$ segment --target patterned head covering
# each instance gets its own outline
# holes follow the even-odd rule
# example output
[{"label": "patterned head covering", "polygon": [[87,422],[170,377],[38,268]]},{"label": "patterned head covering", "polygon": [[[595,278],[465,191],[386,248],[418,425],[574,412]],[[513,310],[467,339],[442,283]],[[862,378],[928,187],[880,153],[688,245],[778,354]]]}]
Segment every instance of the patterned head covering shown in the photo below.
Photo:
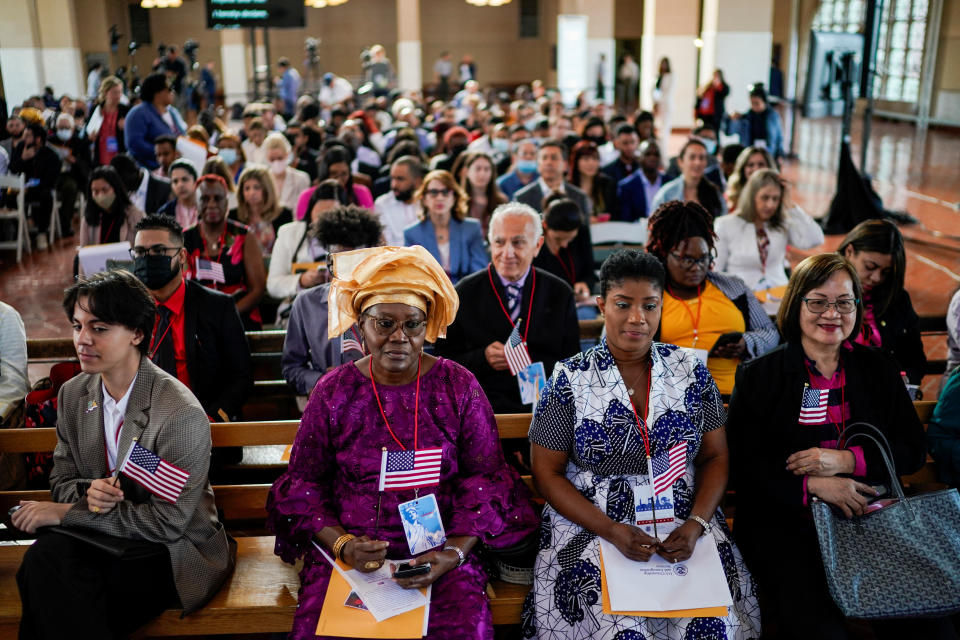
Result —
[{"label": "patterned head covering", "polygon": [[341,335],[351,327],[365,310],[375,305],[385,303],[402,303],[422,310],[427,315],[426,340],[431,342],[446,335],[446,328],[454,321],[459,305],[459,298],[449,278],[435,258],[422,246],[405,247],[376,247],[336,253],[332,256],[334,278],[331,284],[328,299],[328,337],[333,338]]}]

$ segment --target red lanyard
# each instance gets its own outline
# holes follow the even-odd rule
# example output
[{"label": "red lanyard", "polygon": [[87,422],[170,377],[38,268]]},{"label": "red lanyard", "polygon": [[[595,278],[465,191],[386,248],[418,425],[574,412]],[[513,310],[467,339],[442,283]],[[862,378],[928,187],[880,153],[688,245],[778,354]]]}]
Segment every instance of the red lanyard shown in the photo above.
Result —
[{"label": "red lanyard", "polygon": [[[526,342],[531,322],[530,317],[532,310],[532,304],[534,297],[536,281],[536,270],[531,265],[530,270],[530,274],[532,278],[532,282],[530,298],[528,306],[528,312],[526,318],[526,325],[525,327],[523,341]],[[506,308],[494,284],[492,276],[492,267],[488,264],[488,275],[491,286],[503,312],[512,326],[514,322]]]},{"label": "red lanyard", "polygon": [[171,329],[173,322],[173,318],[171,315],[171,320],[159,340],[153,341],[156,337],[156,328],[155,326],[153,338],[151,341],[151,347],[148,354],[148,358],[152,361],[164,339]]},{"label": "red lanyard", "polygon": [[[101,234],[101,244],[108,243],[114,227],[117,221],[115,216],[105,234]],[[101,213],[101,232],[102,230],[102,222],[103,218]]]},{"label": "red lanyard", "polygon": [[[226,229],[225,227],[223,233],[219,236],[218,241],[220,248],[217,259],[214,262],[220,263],[222,255],[226,242]],[[214,260],[210,256],[205,236],[199,225],[198,224],[198,229],[204,249],[204,254],[209,262]],[[218,283],[213,281],[213,288],[218,290]]]},{"label": "red lanyard", "polygon": [[651,358],[648,376],[645,405],[644,406],[645,419],[641,423],[633,398],[630,398],[631,406],[633,410],[638,429],[644,445],[646,456],[649,460],[651,457],[651,452],[649,436],[649,431],[646,425],[646,414],[649,410],[649,404],[652,375],[652,353]]},{"label": "red lanyard", "polygon": [[690,318],[693,328],[693,335],[694,337],[692,347],[696,347],[698,339],[698,331],[702,308],[702,295],[703,291],[698,286],[697,301],[697,313],[695,318],[689,306],[686,301],[680,298],[673,293],[667,284],[667,290],[669,294],[683,304]]},{"label": "red lanyard", "polygon": [[[845,429],[845,374],[845,370],[840,369],[841,377],[840,386],[841,392],[840,419],[840,423],[833,423],[838,432],[837,449],[843,448],[842,442],[840,439]],[[813,375],[814,375],[808,364],[805,362],[805,366],[807,369],[812,387]],[[828,411],[829,409],[829,400],[828,402]]]},{"label": "red lanyard", "polygon": [[[557,254],[557,258],[565,274],[570,281],[571,285],[575,284],[575,274],[576,276],[573,260],[568,251],[561,248]],[[569,263],[569,271],[566,263],[564,262],[561,252],[566,252]]]},{"label": "red lanyard", "polygon": [[[372,370],[372,357],[369,363],[369,373],[375,397],[382,417],[390,434],[402,450],[406,451],[405,447],[393,431],[386,416],[380,399],[378,393]],[[420,378],[420,370],[422,355],[418,360],[417,382],[415,400],[415,413],[414,420],[415,424],[414,433],[414,450],[418,450],[418,416],[419,400]]]}]

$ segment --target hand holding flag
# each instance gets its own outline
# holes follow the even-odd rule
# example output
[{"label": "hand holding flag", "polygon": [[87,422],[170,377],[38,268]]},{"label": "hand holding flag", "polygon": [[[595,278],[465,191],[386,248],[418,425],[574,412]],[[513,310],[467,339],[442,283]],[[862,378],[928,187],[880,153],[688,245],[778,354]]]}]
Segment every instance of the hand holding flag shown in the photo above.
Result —
[{"label": "hand holding flag", "polygon": [[134,442],[127,457],[117,471],[123,473],[155,495],[171,503],[175,503],[182,491],[190,474],[183,470],[170,464],[151,451]]},{"label": "hand holding flag", "polygon": [[526,343],[524,342],[519,333],[519,326],[523,319],[520,319],[514,327],[504,347],[504,353],[511,375],[516,376],[518,372],[531,365],[531,362]]}]

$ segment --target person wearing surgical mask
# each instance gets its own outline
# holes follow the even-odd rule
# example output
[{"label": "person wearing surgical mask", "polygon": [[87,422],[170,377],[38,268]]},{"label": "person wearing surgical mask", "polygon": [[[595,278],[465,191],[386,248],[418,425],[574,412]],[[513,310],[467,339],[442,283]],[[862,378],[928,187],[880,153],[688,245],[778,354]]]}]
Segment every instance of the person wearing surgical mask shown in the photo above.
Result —
[{"label": "person wearing surgical mask", "polygon": [[513,144],[513,164],[511,170],[497,179],[497,186],[508,198],[512,198],[515,193],[538,178],[537,163],[537,145],[531,137],[521,138]]},{"label": "person wearing surgical mask", "polygon": [[80,185],[87,185],[92,163],[92,159],[89,141],[77,129],[74,117],[64,112],[58,115],[53,137],[48,143],[60,158],[61,164],[60,173],[55,187],[60,205],[58,213],[63,237],[73,236],[72,222],[76,209],[75,202]]},{"label": "person wearing surgical mask", "polygon": [[246,224],[259,240],[265,257],[270,255],[280,226],[293,221],[292,210],[279,201],[273,166],[269,168],[256,165],[247,167],[241,175],[238,186],[237,208],[229,211],[228,218]]},{"label": "person wearing surgical mask", "polygon": [[266,137],[263,146],[266,163],[276,188],[277,198],[280,206],[292,210],[296,207],[298,199],[303,192],[310,187],[311,180],[309,175],[302,171],[293,168],[289,165],[293,159],[292,148],[286,137],[279,133],[272,133]]},{"label": "person wearing surgical mask", "polygon": [[239,137],[230,131],[221,135],[218,140],[218,156],[223,159],[229,168],[232,178],[233,184],[237,183],[242,172],[245,167],[246,159]]},{"label": "person wearing surgical mask", "polygon": [[[234,421],[242,419],[241,408],[253,385],[252,359],[236,304],[227,294],[207,288],[193,280],[184,280],[183,273],[187,258],[182,228],[172,217],[154,214],[143,218],[136,226],[134,245],[131,251],[134,275],[143,282],[157,303],[157,328],[167,315],[166,325],[170,330],[154,335],[152,347],[152,361],[192,390],[211,422]],[[219,461],[225,454],[218,448],[213,454],[212,473],[216,473]]]},{"label": "person wearing surgical mask", "polygon": [[112,166],[102,166],[94,169],[91,173],[87,191],[87,203],[80,222],[80,246],[84,246],[126,241],[132,245],[135,237],[135,226],[144,216],[144,212],[131,203],[128,195],[120,176]]}]

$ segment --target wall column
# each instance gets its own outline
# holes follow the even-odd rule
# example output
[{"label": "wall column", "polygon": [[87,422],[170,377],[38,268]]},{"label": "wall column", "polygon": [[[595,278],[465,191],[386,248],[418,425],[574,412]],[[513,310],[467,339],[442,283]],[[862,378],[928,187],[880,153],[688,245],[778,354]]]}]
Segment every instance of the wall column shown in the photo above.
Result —
[{"label": "wall column", "polygon": [[36,0],[37,14],[41,48],[41,60],[44,70],[44,83],[53,87],[57,96],[65,94],[75,97],[86,97],[86,71],[79,47],[74,4],[73,0]]},{"label": "wall column", "polygon": [[[773,0],[723,0],[722,5],[720,0],[704,0],[702,37],[703,45],[700,56],[700,70],[699,83],[703,85],[710,81],[713,71],[718,68],[723,71],[726,82],[731,89],[725,104],[727,112],[743,112],[749,109],[748,86],[760,81],[767,87],[772,51]],[[784,72],[785,82],[788,72]]]},{"label": "wall column", "polygon": [[224,97],[224,103],[228,106],[236,102],[245,103],[249,100],[249,79],[253,76],[249,70],[250,50],[246,43],[249,33],[248,29],[225,29],[220,31],[221,81]]},{"label": "wall column", "polygon": [[672,128],[687,128],[693,125],[693,106],[697,82],[696,69],[698,51],[695,42],[698,35],[699,0],[645,0],[644,5],[644,24],[641,45],[641,104],[643,109],[653,111],[652,93],[656,84],[660,58],[669,58],[673,77],[672,100]]},{"label": "wall column", "polygon": [[[587,33],[585,58],[582,62],[582,67],[585,72],[578,91],[585,91],[591,102],[596,99],[597,69],[601,54],[605,56],[605,65],[603,77],[604,92],[603,101],[611,105],[614,100],[614,80],[616,69],[614,28],[615,0],[560,0],[558,7],[558,16],[585,16],[587,21]],[[558,65],[562,56],[565,43],[558,36]]]},{"label": "wall column", "polygon": [[397,87],[403,91],[421,91],[423,86],[422,75],[422,60],[420,32],[420,0],[396,0],[397,14]]},{"label": "wall column", "polygon": [[0,68],[2,72],[5,96],[9,109],[19,105],[29,96],[42,94],[45,78],[40,51],[40,39],[34,3],[24,2],[8,2],[4,8],[3,20],[0,20]]}]

